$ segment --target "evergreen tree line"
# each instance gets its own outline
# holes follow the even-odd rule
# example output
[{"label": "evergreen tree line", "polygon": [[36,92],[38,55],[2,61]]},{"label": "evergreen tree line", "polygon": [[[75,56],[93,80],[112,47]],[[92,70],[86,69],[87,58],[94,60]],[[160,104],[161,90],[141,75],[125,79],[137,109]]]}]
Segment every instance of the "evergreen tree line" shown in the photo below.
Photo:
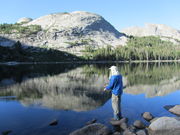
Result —
[{"label": "evergreen tree line", "polygon": [[134,37],[130,36],[126,46],[121,46],[114,48],[110,46],[107,46],[107,47],[94,50],[89,47],[85,49],[86,51],[85,59],[98,60],[115,60],[122,61],[141,60],[179,60],[180,58],[180,45],[176,45],[171,42],[161,40],[160,37],[148,36],[150,37]]}]

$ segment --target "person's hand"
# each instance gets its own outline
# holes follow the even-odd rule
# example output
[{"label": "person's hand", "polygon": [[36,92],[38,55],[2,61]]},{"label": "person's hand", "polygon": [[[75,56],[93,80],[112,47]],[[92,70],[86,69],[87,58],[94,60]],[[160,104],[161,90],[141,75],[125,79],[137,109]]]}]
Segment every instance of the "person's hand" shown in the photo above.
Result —
[{"label": "person's hand", "polygon": [[106,91],[106,88],[104,88],[104,91]]}]

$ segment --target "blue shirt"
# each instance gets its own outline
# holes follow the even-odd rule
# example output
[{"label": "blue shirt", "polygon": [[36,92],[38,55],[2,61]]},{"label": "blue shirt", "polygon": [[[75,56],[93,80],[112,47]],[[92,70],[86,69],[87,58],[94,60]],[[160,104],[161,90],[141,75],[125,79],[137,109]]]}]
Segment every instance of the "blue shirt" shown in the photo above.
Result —
[{"label": "blue shirt", "polygon": [[117,95],[121,95],[122,93],[123,88],[122,75],[113,75],[112,77],[111,75],[110,81],[108,85],[107,87],[106,85],[106,90],[112,90],[112,94]]}]

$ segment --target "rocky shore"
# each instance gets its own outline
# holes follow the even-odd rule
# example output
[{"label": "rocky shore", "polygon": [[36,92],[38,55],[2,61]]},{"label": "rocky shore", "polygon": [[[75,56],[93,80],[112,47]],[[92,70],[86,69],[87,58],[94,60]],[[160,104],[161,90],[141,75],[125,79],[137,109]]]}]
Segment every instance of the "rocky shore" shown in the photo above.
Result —
[{"label": "rocky shore", "polygon": [[179,135],[180,133],[180,116],[179,118],[180,110],[180,105],[169,105],[164,107],[165,109],[178,116],[176,117],[165,117],[167,116],[159,117],[155,117],[149,112],[145,112],[141,115],[148,123],[148,125],[144,124],[142,121],[138,120],[134,121],[135,122],[131,125],[128,125],[128,120],[127,118],[123,118],[119,120],[110,120],[111,125],[114,127],[113,130],[104,125],[100,123],[96,123],[97,120],[94,119],[88,122],[87,123],[85,126],[70,133],[70,135]]}]

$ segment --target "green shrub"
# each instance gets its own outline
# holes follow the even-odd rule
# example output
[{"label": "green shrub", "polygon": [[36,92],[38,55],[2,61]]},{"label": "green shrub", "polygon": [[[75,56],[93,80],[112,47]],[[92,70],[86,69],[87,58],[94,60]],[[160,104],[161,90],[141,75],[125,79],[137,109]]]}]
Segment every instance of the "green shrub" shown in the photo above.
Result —
[{"label": "green shrub", "polygon": [[0,33],[3,34],[8,34],[17,33],[30,35],[31,34],[35,34],[40,31],[41,31],[41,26],[37,25],[22,26],[22,24],[14,23],[16,24],[8,24],[4,23],[6,24],[0,24]]}]

